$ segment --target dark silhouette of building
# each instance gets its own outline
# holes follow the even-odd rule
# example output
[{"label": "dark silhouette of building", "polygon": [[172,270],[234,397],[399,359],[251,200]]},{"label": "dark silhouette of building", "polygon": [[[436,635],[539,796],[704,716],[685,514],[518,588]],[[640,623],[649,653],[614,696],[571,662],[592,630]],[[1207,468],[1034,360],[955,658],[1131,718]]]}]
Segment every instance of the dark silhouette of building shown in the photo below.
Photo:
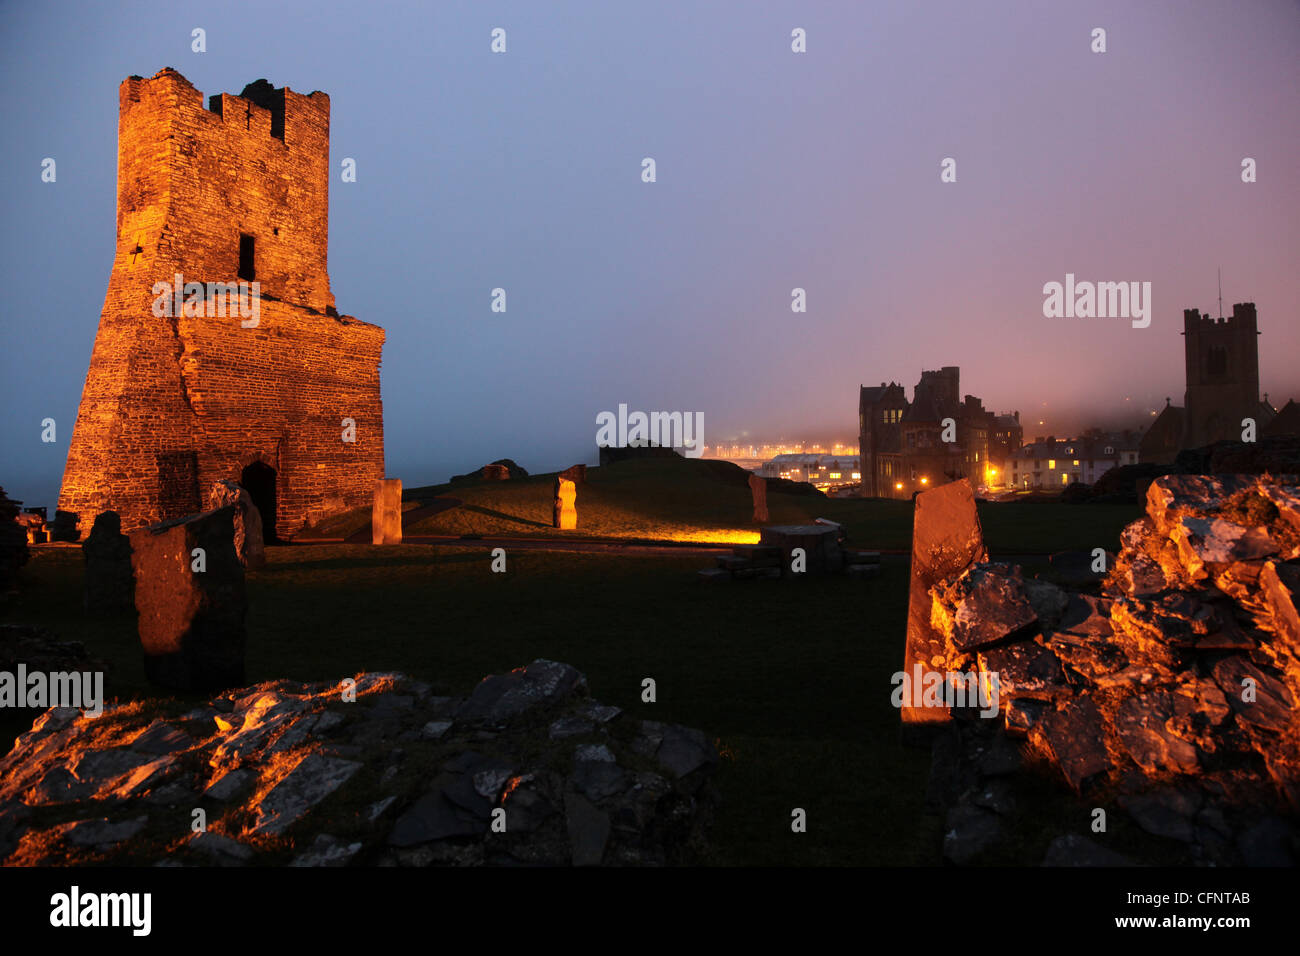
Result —
[{"label": "dark silhouette of building", "polygon": [[910,403],[902,386],[895,382],[874,387],[860,386],[860,467],[862,495],[872,497],[908,498],[915,492],[966,476],[978,485],[992,483],[1002,468],[995,455],[1004,455],[1019,447],[1022,435],[1017,416],[996,416],[984,408],[980,398],[960,395],[959,367],[947,366],[940,369],[923,371]]},{"label": "dark silhouette of building", "polygon": [[1186,390],[1184,407],[1174,406],[1169,402],[1142,439],[1140,454],[1141,462],[1170,462],[1181,449],[1200,447],[1221,440],[1241,440],[1245,419],[1254,419],[1257,435],[1264,432],[1278,414],[1268,401],[1260,399],[1256,308],[1254,303],[1235,303],[1232,317],[1215,319],[1194,310],[1184,310],[1184,338]]}]

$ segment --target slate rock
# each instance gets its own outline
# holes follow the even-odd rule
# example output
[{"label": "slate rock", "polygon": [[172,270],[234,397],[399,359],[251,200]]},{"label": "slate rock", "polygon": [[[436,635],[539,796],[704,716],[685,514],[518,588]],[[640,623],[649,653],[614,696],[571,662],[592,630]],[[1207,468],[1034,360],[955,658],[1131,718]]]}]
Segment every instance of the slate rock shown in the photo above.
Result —
[{"label": "slate rock", "polygon": [[1172,530],[1171,537],[1175,543],[1189,578],[1196,582],[1208,574],[1207,566],[1257,560],[1278,554],[1278,545],[1264,529],[1243,527],[1232,522],[1216,518],[1183,517]]},{"label": "slate rock", "polygon": [[[1236,655],[1219,660],[1212,668],[1213,677],[1240,720],[1264,730],[1277,732],[1286,729],[1294,718],[1296,713],[1294,697],[1285,685],[1244,658]],[[1253,681],[1255,700],[1245,700],[1247,680]]]},{"label": "slate rock", "polygon": [[488,676],[480,683],[457,713],[457,719],[469,721],[500,722],[515,718],[535,707],[555,704],[578,692],[586,690],[586,678],[570,665],[539,659],[530,664],[505,674]]},{"label": "slate rock", "polygon": [[1014,635],[1024,633],[1037,625],[1037,618],[1018,570],[1004,564],[982,564],[974,565],[951,583],[938,585],[932,590],[933,598],[931,624],[961,653],[1006,640]]},{"label": "slate rock", "polygon": [[214,858],[220,863],[232,864],[241,864],[251,862],[255,855],[253,848],[242,842],[212,831],[207,831],[194,835],[189,842],[189,846]]},{"label": "slate rock", "polygon": [[1069,605],[1071,596],[1066,590],[1050,582],[1034,579],[1023,580],[1024,590],[1036,617],[1044,629],[1054,627],[1065,613]]},{"label": "slate rock", "polygon": [[[1058,695],[1064,680],[1061,662],[1051,650],[1033,642],[1020,642],[997,647],[981,649],[977,658],[981,672],[998,675],[997,692],[1000,697],[1051,699]],[[985,691],[989,696],[992,704],[991,692]]]},{"label": "slate rock", "polygon": [[1152,776],[1170,773],[1196,774],[1200,768],[1196,747],[1168,730],[1166,724],[1173,715],[1173,704],[1169,694],[1163,690],[1131,695],[1120,702],[1115,719],[1115,728],[1125,749],[1136,763]]},{"label": "slate rock", "polygon": [[1178,788],[1162,788],[1144,793],[1123,795],[1118,798],[1118,803],[1135,821],[1145,831],[1154,835],[1190,843],[1194,840],[1195,834],[1193,823],[1202,801],[1201,796],[1194,791]]},{"label": "slate rock", "polygon": [[572,780],[578,790],[593,801],[600,802],[623,792],[627,786],[627,771],[612,762],[583,760],[575,762]]},{"label": "slate rock", "polygon": [[104,818],[77,822],[70,827],[67,836],[69,842],[78,846],[96,846],[120,843],[131,839],[144,829],[148,821],[147,815],[116,823]]},{"label": "slate rock", "polygon": [[434,789],[424,794],[398,818],[388,838],[388,843],[395,847],[410,847],[436,840],[458,837],[470,837],[480,835],[486,830],[481,821],[460,809],[443,795],[440,789]]},{"label": "slate rock", "polygon": [[582,736],[594,732],[596,726],[594,722],[584,717],[572,716],[567,716],[558,719],[551,724],[548,729],[548,736],[552,739],[561,739],[573,736]]},{"label": "slate rock", "polygon": [[203,797],[220,802],[229,802],[237,800],[251,792],[257,780],[256,774],[252,770],[242,769],[234,769],[223,775],[209,785],[203,793]]},{"label": "slate rock", "polygon": [[946,819],[943,841],[943,856],[957,865],[967,865],[975,862],[998,842],[1003,832],[1003,824],[998,814],[984,808],[960,802],[948,812]]},{"label": "slate rock", "polygon": [[579,794],[571,793],[565,796],[566,826],[569,837],[573,866],[597,866],[602,862],[610,831],[610,819],[608,814],[594,806]]},{"label": "slate rock", "polygon": [[719,761],[717,750],[704,734],[697,730],[668,724],[664,728],[656,757],[659,764],[680,778],[702,768],[713,768]]},{"label": "slate rock", "polygon": [[1110,766],[1109,757],[1103,742],[1104,737],[1101,716],[1094,702],[1088,698],[1079,698],[1065,702],[1058,710],[1044,713],[1038,722],[1030,731],[1030,738],[1040,749],[1050,755],[1075,791],[1079,793],[1092,778],[1107,771]]},{"label": "slate rock", "polygon": [[344,867],[362,848],[362,842],[346,842],[328,834],[319,834],[309,849],[296,857],[288,865],[292,867]]},{"label": "slate rock", "polygon": [[350,779],[363,765],[358,762],[323,756],[313,753],[307,756],[263,798],[258,808],[257,820],[251,831],[256,834],[278,835],[300,819],[313,807],[331,794]]},{"label": "slate rock", "polygon": [[1269,611],[1274,631],[1287,647],[1293,656],[1300,656],[1300,616],[1297,605],[1300,601],[1300,564],[1280,564],[1270,561],[1263,566],[1259,579],[1262,596]]}]

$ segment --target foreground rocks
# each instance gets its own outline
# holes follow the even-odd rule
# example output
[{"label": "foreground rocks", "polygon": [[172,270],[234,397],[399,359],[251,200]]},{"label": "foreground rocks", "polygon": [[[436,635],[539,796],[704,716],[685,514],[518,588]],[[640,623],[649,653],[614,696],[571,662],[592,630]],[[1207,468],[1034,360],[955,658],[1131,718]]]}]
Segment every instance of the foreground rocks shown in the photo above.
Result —
[{"label": "foreground rocks", "polygon": [[[430,686],[396,674],[363,674],[352,685],[272,681],[231,692],[185,714],[171,715],[138,703],[113,708],[92,720],[71,709],[45,712],[0,763],[0,861],[14,866],[99,862],[168,865],[657,865],[688,861],[702,846],[716,799],[710,779],[719,759],[716,749],[700,731],[633,718],[589,698],[585,676],[566,664],[538,660],[524,668],[485,679],[465,698],[436,696]],[[193,832],[194,810],[205,811],[206,831]]]},{"label": "foreground rocks", "polygon": [[[991,720],[960,712],[936,744],[931,797],[946,809],[945,855],[955,863],[979,862],[1011,829],[1019,778],[1012,772],[1023,760],[1067,785],[1083,803],[1077,828],[1052,843],[1048,862],[1065,865],[1113,862],[1126,848],[1091,830],[1093,808],[1124,815],[1137,829],[1164,840],[1177,861],[1221,865],[1294,863],[1300,860],[1300,587],[1300,480],[1294,476],[1170,475],[1151,482],[1145,517],[1126,528],[1113,567],[1087,590],[1068,591],[1046,581],[1024,580],[1019,568],[979,560],[928,588],[930,624],[943,643],[932,647],[932,664],[950,672],[975,673],[986,690],[996,676],[999,697]],[[980,755],[995,751],[1015,754],[990,767]]]}]

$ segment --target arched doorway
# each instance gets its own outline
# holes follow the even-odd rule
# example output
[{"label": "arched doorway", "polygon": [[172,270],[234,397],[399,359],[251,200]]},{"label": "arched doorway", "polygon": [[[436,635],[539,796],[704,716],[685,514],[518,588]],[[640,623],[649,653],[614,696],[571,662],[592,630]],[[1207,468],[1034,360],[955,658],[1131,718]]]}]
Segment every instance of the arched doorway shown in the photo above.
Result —
[{"label": "arched doorway", "polygon": [[274,468],[259,461],[254,461],[244,468],[241,474],[240,483],[249,494],[260,514],[263,532],[264,543],[273,544],[278,542],[276,531],[276,482],[277,474]]}]

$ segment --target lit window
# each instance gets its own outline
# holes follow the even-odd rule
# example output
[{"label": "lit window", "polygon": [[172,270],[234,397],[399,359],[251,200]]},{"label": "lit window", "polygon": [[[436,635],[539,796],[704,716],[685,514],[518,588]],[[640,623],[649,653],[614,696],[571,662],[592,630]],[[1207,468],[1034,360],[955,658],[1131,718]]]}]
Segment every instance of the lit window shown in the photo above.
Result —
[{"label": "lit window", "polygon": [[1049,459],[1048,465],[1049,469],[1055,469],[1056,465],[1055,459]]},{"label": "lit window", "polygon": [[838,479],[841,477],[841,473],[837,472],[832,472],[827,476],[832,479]]},{"label": "lit window", "polygon": [[1068,484],[1069,479],[1069,475],[1063,472],[1062,477],[1062,484]]},{"label": "lit window", "polygon": [[852,479],[856,480],[860,480],[861,475],[859,474],[861,473],[852,473]]},{"label": "lit window", "polygon": [[1072,464],[1076,467],[1080,464],[1079,460],[1073,460]]}]

